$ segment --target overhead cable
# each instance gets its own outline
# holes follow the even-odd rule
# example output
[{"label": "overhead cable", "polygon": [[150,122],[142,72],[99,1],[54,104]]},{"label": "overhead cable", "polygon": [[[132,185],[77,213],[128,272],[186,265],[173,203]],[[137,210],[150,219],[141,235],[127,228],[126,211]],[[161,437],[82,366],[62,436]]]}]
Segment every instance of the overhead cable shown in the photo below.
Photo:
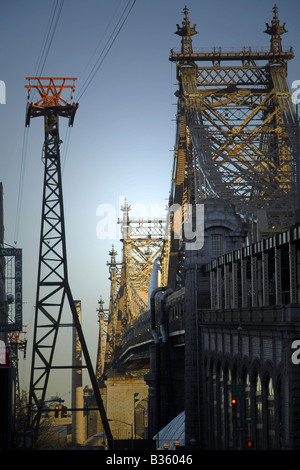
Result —
[{"label": "overhead cable", "polygon": [[56,5],[55,3],[54,11],[51,18],[49,27],[48,28],[48,32],[45,39],[44,44],[37,67],[37,71],[35,76],[41,76],[45,65],[46,60],[48,56],[50,49],[58,23],[64,3],[64,0],[56,0]]},{"label": "overhead cable", "polygon": [[19,182],[18,191],[18,195],[17,206],[16,217],[14,237],[14,243],[17,244],[19,229],[20,221],[20,217],[22,201],[23,190],[26,161],[27,152],[28,132],[28,128],[24,127],[23,141],[22,148],[21,165]]},{"label": "overhead cable", "polygon": [[[136,0],[129,0],[126,5],[122,13],[120,18],[117,23],[105,45],[101,53],[89,74],[83,85],[78,93],[77,102],[81,99],[83,95],[86,91],[105,59],[111,48],[116,40],[124,25],[136,2]],[[132,1],[130,8],[128,7]],[[127,8],[128,10],[126,14]]]},{"label": "overhead cable", "polygon": [[[51,13],[49,24],[43,45],[37,65],[36,70],[35,77],[41,76],[48,56],[53,39],[62,10],[64,2],[64,0],[56,0],[56,1]],[[21,164],[18,195],[16,217],[14,237],[14,243],[17,244],[19,230],[21,209],[22,203],[24,181],[24,177],[26,165],[27,152],[28,136],[28,129],[27,126],[24,130],[23,138],[22,151]],[[35,88],[32,97],[32,100],[34,96]]]}]

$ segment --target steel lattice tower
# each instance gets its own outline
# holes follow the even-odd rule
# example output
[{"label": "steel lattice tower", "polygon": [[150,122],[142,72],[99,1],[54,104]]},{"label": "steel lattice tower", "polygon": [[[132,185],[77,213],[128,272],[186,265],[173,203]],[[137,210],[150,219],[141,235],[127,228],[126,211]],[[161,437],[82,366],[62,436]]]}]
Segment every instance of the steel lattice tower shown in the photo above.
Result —
[{"label": "steel lattice tower", "polygon": [[[43,150],[44,176],[40,240],[37,288],[35,311],[35,320],[30,384],[28,422],[37,434],[41,417],[45,402],[47,389],[51,370],[71,368],[72,365],[55,366],[53,360],[59,329],[63,327],[75,327],[81,344],[86,364],[109,445],[111,445],[112,437],[86,344],[71,291],[68,278],[65,227],[60,156],[59,117],[69,118],[69,126],[73,125],[74,117],[78,106],[77,102],[70,104],[62,98],[63,91],[67,89],[71,90],[71,98],[76,78],[27,78],[29,83],[25,86],[29,93],[33,88],[39,92],[40,99],[36,102],[27,105],[26,126],[30,126],[30,118],[44,116],[44,123],[45,137]],[[69,307],[71,315],[70,324],[62,323],[62,313]]]}]

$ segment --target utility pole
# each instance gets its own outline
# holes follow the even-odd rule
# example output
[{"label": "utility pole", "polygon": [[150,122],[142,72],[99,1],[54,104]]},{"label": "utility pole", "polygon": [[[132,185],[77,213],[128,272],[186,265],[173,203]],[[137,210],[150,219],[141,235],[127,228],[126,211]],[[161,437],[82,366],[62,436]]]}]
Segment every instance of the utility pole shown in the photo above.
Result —
[{"label": "utility pole", "polygon": [[[107,438],[109,449],[112,445],[112,436],[84,337],[71,291],[68,278],[64,214],[60,154],[59,117],[69,118],[69,126],[73,126],[75,114],[79,103],[70,103],[61,97],[65,90],[70,90],[70,100],[75,88],[75,78],[27,78],[28,100],[32,89],[38,91],[39,99],[34,103],[27,103],[26,126],[30,125],[31,118],[44,116],[44,123],[45,137],[43,150],[44,178],[38,271],[32,360],[29,397],[28,424],[34,431],[37,438],[41,415],[43,410],[50,373],[54,368],[72,368],[72,366],[54,366],[53,359],[59,328],[68,326],[76,328],[81,345],[99,411]],[[61,319],[67,303],[72,314],[70,324],[62,324]]]}]

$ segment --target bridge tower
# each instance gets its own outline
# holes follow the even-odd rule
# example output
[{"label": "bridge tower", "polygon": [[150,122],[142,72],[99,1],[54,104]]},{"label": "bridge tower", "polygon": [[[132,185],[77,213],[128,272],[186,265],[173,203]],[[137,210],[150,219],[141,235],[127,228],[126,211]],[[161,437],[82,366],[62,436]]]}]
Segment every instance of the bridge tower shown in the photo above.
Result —
[{"label": "bridge tower", "polygon": [[[190,25],[188,8],[184,7],[184,18],[181,26],[177,25],[176,34],[181,37],[181,50],[171,50],[170,61],[176,63],[178,91],[177,133],[171,196],[171,204],[184,202],[193,199],[196,203],[210,196],[219,197],[231,203],[246,222],[259,227],[261,233],[275,229],[284,229],[294,220],[295,158],[296,150],[295,113],[286,79],[288,61],[294,57],[292,48],[285,49],[282,44],[282,36],[286,31],[284,25],[280,25],[277,6],[273,10],[274,14],[271,26],[267,25],[266,33],[271,36],[270,49],[263,51],[244,46],[240,51],[220,47],[198,52],[193,49],[192,38],[197,32],[194,26]],[[174,243],[171,258],[177,251]]]},{"label": "bridge tower", "polygon": [[[69,118],[69,126],[73,125],[75,114],[78,107],[78,103],[70,103],[62,97],[65,90],[71,90],[71,100],[76,78],[27,78],[28,99],[32,90],[38,91],[39,99],[34,103],[27,103],[26,126],[30,125],[31,118],[43,116],[45,136],[43,151],[44,177],[41,224],[37,288],[35,311],[35,318],[29,398],[28,426],[35,431],[35,439],[37,436],[41,417],[45,404],[47,389],[51,371],[55,369],[63,369],[72,368],[72,365],[59,365],[54,363],[54,355],[59,331],[66,327],[76,328],[97,403],[110,447],[112,437],[86,344],[69,284],[67,264],[66,242],[60,155],[59,117]],[[63,313],[69,308],[71,323],[62,323]]]},{"label": "bridge tower", "polygon": [[118,263],[116,259],[117,252],[112,245],[112,249],[109,253],[111,261],[106,263],[109,267],[110,295],[107,323],[107,333],[105,349],[105,357],[104,370],[112,366],[115,362],[115,355],[116,347],[120,337],[120,321],[118,317],[118,309],[119,293],[121,278],[122,263]]},{"label": "bridge tower", "polygon": [[161,218],[151,219],[146,217],[135,219],[130,216],[131,208],[126,199],[121,209],[123,215],[120,221],[123,247],[122,252],[122,261],[118,263],[116,259],[117,253],[113,247],[110,253],[111,260],[108,264],[110,272],[111,287],[107,331],[107,337],[105,363],[106,368],[116,367],[115,357],[120,346],[122,334],[131,323],[146,312],[148,308],[148,291],[154,264],[162,262],[163,254],[163,248],[166,241],[166,220]]},{"label": "bridge tower", "polygon": [[[120,352],[123,345],[123,336],[134,324],[137,319],[146,318],[149,307],[148,291],[151,285],[165,284],[165,279],[160,276],[161,266],[164,262],[164,252],[166,239],[166,220],[162,218],[149,218],[146,214],[141,218],[132,217],[131,208],[126,199],[121,208],[122,216],[118,221],[121,227],[121,238],[122,246],[121,261],[117,262],[117,252],[113,246],[110,252],[109,270],[110,288],[110,298],[107,323],[107,331],[104,368],[99,383],[105,387],[107,414],[112,422],[112,430],[114,435],[124,435],[124,423],[131,424],[139,436],[144,432],[148,388],[144,378],[149,371],[147,360],[142,355],[137,358],[131,358],[129,362],[124,365],[120,356]],[[102,361],[98,352],[98,362]]]},{"label": "bridge tower", "polygon": [[98,314],[99,330],[98,344],[97,353],[96,376],[97,383],[101,378],[104,370],[105,354],[106,343],[107,327],[107,315],[108,309],[104,309],[103,305],[105,304],[101,296],[98,305],[99,303],[99,307],[97,310]]},{"label": "bridge tower", "polygon": [[[197,33],[196,26],[190,24],[188,7],[184,8],[182,26],[177,25],[176,33],[181,39],[181,49],[171,49],[170,60],[175,63],[178,85],[177,129],[169,206],[178,205],[182,207],[183,238],[175,237],[175,213],[171,221],[172,225],[169,258],[168,287],[175,291],[184,288],[185,302],[185,410],[186,442],[203,440],[199,423],[203,422],[203,410],[195,404],[205,392],[198,375],[197,361],[202,360],[197,317],[200,306],[206,309],[205,296],[210,288],[201,268],[201,259],[210,252],[205,248],[189,252],[185,249],[183,208],[185,204],[195,205],[214,199],[233,208],[235,213],[248,226],[248,243],[270,236],[275,231],[283,231],[295,222],[295,214],[298,209],[295,196],[297,188],[297,132],[295,111],[286,79],[288,61],[294,58],[293,49],[282,46],[282,36],[286,31],[284,26],[279,23],[278,10],[274,5],[272,22],[264,32],[271,37],[269,50],[256,50],[250,47],[244,47],[239,50],[220,47],[209,50],[194,50],[192,39]],[[242,244],[242,235],[236,242]]]}]

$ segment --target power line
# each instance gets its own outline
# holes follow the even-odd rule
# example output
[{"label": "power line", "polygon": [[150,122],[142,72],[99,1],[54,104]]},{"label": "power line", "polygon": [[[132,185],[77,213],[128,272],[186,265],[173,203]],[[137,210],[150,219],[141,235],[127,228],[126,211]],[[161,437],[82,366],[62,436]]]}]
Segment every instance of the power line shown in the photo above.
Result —
[{"label": "power line", "polygon": [[[128,0],[128,1],[117,23],[109,37],[103,49],[91,70],[82,87],[79,91],[79,95],[77,101],[81,98],[88,88],[105,59],[121,31],[137,0]],[[52,11],[48,25],[48,29],[45,38],[37,64],[35,76],[41,76],[43,70],[49,53],[64,3],[64,0],[56,0],[55,4]],[[21,209],[26,163],[28,139],[28,129],[25,128],[23,137],[22,154],[19,187],[17,207],[15,228],[14,239],[14,243],[17,244],[19,230]],[[113,16],[115,16],[121,2],[120,2]],[[67,152],[66,148],[65,151],[64,160],[66,160]],[[32,97],[33,98],[35,92],[35,88]]]},{"label": "power line", "polygon": [[[136,1],[134,0],[132,4],[123,21],[122,20],[132,0],[129,0],[126,5],[116,25],[111,34],[98,58],[95,63],[82,86],[78,91],[79,97],[75,100],[79,101],[89,86],[103,62],[108,53],[120,32]],[[123,0],[121,0],[118,5],[114,12],[112,17],[107,26],[100,40],[92,57],[94,56],[99,47],[106,32],[109,26],[112,22]],[[70,130],[72,128],[68,128],[66,138],[68,139],[67,144],[65,148],[63,159],[63,166],[62,170],[63,172],[66,162],[69,144]],[[118,26],[119,26],[115,36],[112,41],[104,55],[104,52],[110,41]],[[90,58],[89,63],[93,60]],[[102,61],[100,60],[103,55]]]},{"label": "power line", "polygon": [[[106,33],[114,19],[120,6],[122,2],[122,0],[120,0],[111,18],[107,24],[105,29],[96,48],[87,65],[84,69],[84,72],[92,62],[92,61],[98,50]],[[64,149],[62,157],[62,172],[63,174],[66,163],[69,145],[70,137],[70,135],[72,127],[68,126],[67,128]]]},{"label": "power line", "polygon": [[87,65],[84,67],[83,72],[82,74],[78,75],[80,77],[76,85],[79,90],[79,81],[82,80],[81,76],[83,75],[90,65],[94,59],[94,57],[97,54],[101,44],[115,17],[116,16],[121,4],[123,0],[120,0],[112,16],[108,22],[107,21],[106,27],[103,32],[99,41],[94,51],[94,52],[89,60]]},{"label": "power line", "polygon": [[19,182],[19,187],[17,205],[16,219],[15,226],[14,239],[14,243],[17,244],[18,235],[19,231],[20,220],[20,216],[22,201],[23,188],[26,162],[27,151],[28,137],[28,129],[24,128],[23,140],[22,151],[21,166]]},{"label": "power line", "polygon": [[[57,26],[60,17],[64,2],[64,0],[57,0],[52,10],[46,36],[44,42],[37,65],[35,75],[36,77],[41,75],[45,65],[50,49]],[[16,217],[14,237],[14,243],[17,244],[20,222],[20,217],[22,202],[23,191],[25,170],[26,166],[27,153],[28,139],[28,128],[25,128],[23,136],[22,153],[18,195]],[[33,99],[35,91],[35,88],[33,93],[32,98]]]},{"label": "power line", "polygon": [[72,127],[68,126],[66,130],[66,134],[64,150],[62,157],[62,173],[64,172],[64,168],[65,168],[66,161],[69,145],[70,139],[70,135]]},{"label": "power line", "polygon": [[[94,78],[97,72],[104,61],[111,48],[116,40],[124,25],[136,2],[136,0],[133,0],[132,4],[129,9],[127,13],[126,12],[132,0],[129,0],[126,5],[122,13],[120,18],[117,23],[105,45],[101,53],[89,74],[82,87],[79,91],[79,95],[76,101],[79,101],[82,97],[85,92]],[[105,51],[106,47],[108,49]],[[124,17],[125,14],[125,19]]]},{"label": "power line", "polygon": [[62,10],[64,4],[64,0],[57,0],[51,18],[47,33],[42,50],[39,61],[38,62],[36,74],[35,76],[41,76],[42,72],[44,68],[47,57],[48,56],[53,39]]}]

